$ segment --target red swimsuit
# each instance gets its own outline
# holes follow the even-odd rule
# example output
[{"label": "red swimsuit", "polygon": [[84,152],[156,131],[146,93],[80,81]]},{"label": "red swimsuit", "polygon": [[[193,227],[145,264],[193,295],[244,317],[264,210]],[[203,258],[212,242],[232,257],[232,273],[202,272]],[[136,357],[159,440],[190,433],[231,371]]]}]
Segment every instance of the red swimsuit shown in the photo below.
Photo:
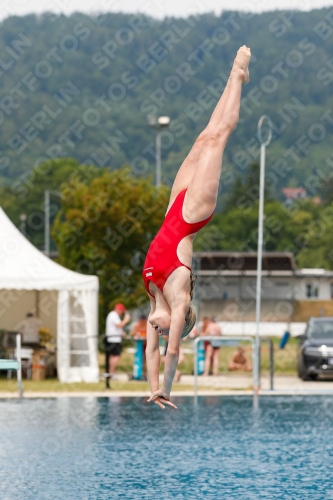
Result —
[{"label": "red swimsuit", "polygon": [[202,221],[195,223],[189,223],[184,220],[182,213],[185,195],[187,190],[185,189],[178,194],[174,202],[168,212],[160,229],[149,247],[142,274],[147,292],[152,295],[149,291],[149,282],[152,281],[162,292],[165,283],[167,279],[173,271],[179,267],[183,266],[189,269],[191,269],[181,262],[177,255],[177,249],[180,242],[187,236],[196,233],[207,224],[214,214]]}]

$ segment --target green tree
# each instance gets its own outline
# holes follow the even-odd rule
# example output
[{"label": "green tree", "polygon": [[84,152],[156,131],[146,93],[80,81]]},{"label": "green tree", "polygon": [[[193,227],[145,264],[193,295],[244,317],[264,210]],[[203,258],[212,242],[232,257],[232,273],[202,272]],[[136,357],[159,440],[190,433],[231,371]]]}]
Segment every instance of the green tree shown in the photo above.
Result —
[{"label": "green tree", "polygon": [[[265,216],[264,223],[264,250],[269,251],[291,251],[297,256],[303,250],[304,242],[309,240],[309,228],[315,227],[321,210],[310,202],[296,204],[289,208],[277,201],[269,200],[265,205],[264,212]],[[211,226],[206,226],[195,241],[195,251],[212,250],[257,251],[258,229],[258,201],[245,208],[235,208],[224,214],[215,215]]]},{"label": "green tree", "polygon": [[[16,226],[20,225],[20,214],[26,214],[26,233],[27,237],[33,244],[41,249],[44,249],[45,209],[44,205],[45,193],[46,190],[52,190],[60,193],[62,183],[67,181],[73,184],[90,182],[93,178],[102,174],[103,170],[94,166],[80,165],[77,160],[69,158],[61,158],[47,161],[30,171],[26,172],[10,185],[0,189],[1,206]],[[50,219],[52,223],[60,206],[60,198],[53,194],[50,199]]]},{"label": "green tree", "polygon": [[333,201],[333,175],[331,172],[321,183],[320,185],[319,194],[326,205],[330,205]]},{"label": "green tree", "polygon": [[[227,200],[225,204],[225,211],[229,211],[235,208],[248,209],[254,205],[259,199],[260,164],[257,162],[253,162],[244,172],[243,174],[236,177],[230,193],[227,197]],[[265,201],[267,202],[270,198],[270,192],[265,184]]]},{"label": "green tree", "polygon": [[[131,164],[134,171],[139,169],[137,158],[144,156],[141,173],[146,176],[154,172],[155,158],[151,148],[156,133],[146,125],[146,114],[165,114],[171,117],[170,128],[162,134],[163,175],[170,184],[194,141],[208,121],[218,97],[223,90],[232,60],[238,47],[246,41],[255,56],[251,64],[251,83],[243,89],[240,122],[230,139],[224,155],[224,170],[238,168],[242,173],[252,159],[259,157],[259,145],[256,135],[257,121],[262,114],[269,114],[274,124],[274,138],[267,152],[267,173],[276,196],[284,186],[305,184],[315,168],[319,168],[324,176],[329,174],[330,166],[332,123],[332,85],[329,64],[333,47],[333,37],[322,40],[313,28],[330,16],[330,7],[309,12],[294,11],[282,37],[278,33],[283,24],[276,12],[265,12],[259,15],[243,16],[238,12],[224,12],[219,16],[207,14],[190,19],[153,19],[147,16],[135,17],[131,14],[110,13],[96,18],[78,13],[69,16],[49,14],[7,17],[2,23],[0,34],[0,53],[4,54],[1,78],[0,141],[0,184],[7,185],[32,169],[43,157],[50,158],[71,156],[81,163],[87,162],[100,166],[112,164],[113,168],[119,168],[125,163]],[[160,45],[161,57],[154,57],[151,48],[157,40]],[[174,35],[171,43],[164,41],[164,36],[171,31]],[[210,40],[209,49],[204,48],[206,39]],[[292,147],[293,154],[284,155]]]},{"label": "green tree", "polygon": [[130,169],[125,167],[119,170],[104,173],[101,177],[96,178],[89,184],[68,182],[62,186],[62,208],[57,216],[53,231],[53,235],[59,251],[59,263],[77,272],[88,274],[98,274],[100,282],[100,327],[103,331],[106,315],[116,302],[122,302],[129,308],[147,303],[147,295],[144,289],[141,273],[147,249],[153,237],[159,229],[163,219],[168,200],[169,192],[166,187],[156,188],[152,186],[151,180],[140,180],[130,174]]},{"label": "green tree", "polygon": [[333,202],[329,206],[318,208],[318,215],[308,227],[307,232],[302,234],[299,240],[302,247],[298,259],[300,267],[321,268],[333,270]]}]

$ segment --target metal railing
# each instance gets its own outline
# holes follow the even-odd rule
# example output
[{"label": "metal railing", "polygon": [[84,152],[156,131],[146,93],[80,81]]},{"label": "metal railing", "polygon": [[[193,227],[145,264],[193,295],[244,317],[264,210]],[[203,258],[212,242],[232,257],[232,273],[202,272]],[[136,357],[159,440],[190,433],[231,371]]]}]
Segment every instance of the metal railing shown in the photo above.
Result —
[{"label": "metal railing", "polygon": [[19,398],[23,398],[22,372],[21,359],[21,335],[16,333],[16,359],[0,359],[0,369],[5,370],[9,372],[13,371],[13,370],[17,372],[17,378]]},{"label": "metal railing", "polygon": [[[207,341],[218,340],[222,344],[223,342],[238,341],[244,341],[251,342],[252,348],[252,366],[254,368],[255,358],[254,340],[252,337],[238,336],[231,336],[227,337],[225,336],[221,337],[213,336],[204,336],[198,337],[194,340],[193,346],[194,344],[194,399],[197,403],[198,389],[198,343],[202,341]],[[253,395],[256,396],[255,383],[255,373],[252,367],[253,380]]]},{"label": "metal railing", "polygon": [[261,337],[260,339],[259,360],[258,364],[259,368],[259,388],[261,388],[261,362],[260,364],[261,358],[261,346],[262,342],[267,342],[269,347],[269,368],[270,386],[270,390],[274,390],[274,347],[272,339],[268,337]]},{"label": "metal railing", "polygon": [[19,397],[23,399],[23,394],[22,375],[22,371],[21,350],[21,335],[19,332],[16,336],[16,357],[17,361],[19,364],[19,366],[17,370],[17,378]]}]

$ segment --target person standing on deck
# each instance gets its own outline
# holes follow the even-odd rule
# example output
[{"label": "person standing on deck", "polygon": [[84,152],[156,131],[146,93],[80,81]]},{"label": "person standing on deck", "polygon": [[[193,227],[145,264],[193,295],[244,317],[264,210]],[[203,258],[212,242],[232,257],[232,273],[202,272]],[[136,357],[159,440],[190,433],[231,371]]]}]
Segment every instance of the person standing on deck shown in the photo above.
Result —
[{"label": "person standing on deck", "polygon": [[[118,303],[108,315],[106,321],[105,353],[106,355],[106,369],[107,379],[106,386],[109,387],[109,380],[114,374],[121,355],[121,347],[122,339],[125,335],[123,328],[130,320],[130,315],[126,312],[126,308],[122,303]],[[121,321],[120,314],[125,314]]]}]

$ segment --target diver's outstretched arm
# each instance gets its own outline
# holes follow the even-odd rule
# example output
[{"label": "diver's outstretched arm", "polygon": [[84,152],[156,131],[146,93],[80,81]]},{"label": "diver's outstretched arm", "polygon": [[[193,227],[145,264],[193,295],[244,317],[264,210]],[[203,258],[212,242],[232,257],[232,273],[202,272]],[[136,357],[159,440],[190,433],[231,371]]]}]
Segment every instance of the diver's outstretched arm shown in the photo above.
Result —
[{"label": "diver's outstretched arm", "polygon": [[185,301],[179,300],[179,305],[172,307],[168,348],[165,361],[164,375],[163,384],[160,390],[163,396],[167,399],[169,399],[173,381],[176,373],[179,357],[180,341],[184,326],[186,312],[188,308]]},{"label": "diver's outstretched arm", "polygon": [[159,389],[159,373],[160,363],[159,340],[158,334],[156,331],[148,321],[146,334],[147,338],[146,357],[147,367],[147,371],[148,379],[152,393]]},{"label": "diver's outstretched arm", "polygon": [[148,403],[152,401],[156,404],[161,408],[164,409],[166,404],[167,405],[177,410],[177,407],[166,398],[163,396],[163,392],[159,391],[159,372],[160,362],[159,341],[159,337],[156,331],[148,321],[147,326],[147,346],[146,350],[147,372],[152,395],[148,400]]},{"label": "diver's outstretched arm", "polygon": [[179,357],[180,341],[184,325],[184,320],[187,307],[180,300],[180,306],[172,308],[170,329],[169,332],[169,340],[165,363],[163,384],[161,388],[152,392],[152,394],[148,401],[148,402],[153,401],[163,408],[164,408],[165,403],[175,409],[178,409],[174,404],[169,401],[172,385],[177,368]]}]

